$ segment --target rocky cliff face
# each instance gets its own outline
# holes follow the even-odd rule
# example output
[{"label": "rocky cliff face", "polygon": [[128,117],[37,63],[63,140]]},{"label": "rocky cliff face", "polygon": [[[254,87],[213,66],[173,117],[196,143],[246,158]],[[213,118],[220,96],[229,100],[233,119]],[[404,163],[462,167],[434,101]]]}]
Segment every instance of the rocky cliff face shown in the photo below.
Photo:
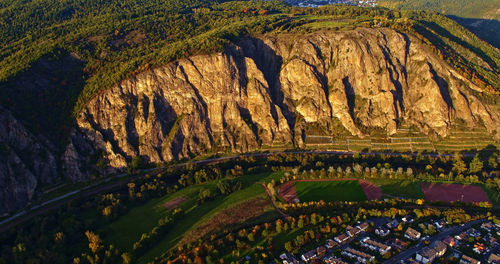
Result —
[{"label": "rocky cliff face", "polygon": [[36,137],[26,130],[24,126],[18,121],[6,110],[0,107],[0,214],[20,208],[29,202],[35,194],[39,185],[54,183],[58,175],[56,158],[53,153],[53,149],[47,141],[40,137]]},{"label": "rocky cliff face", "polygon": [[[140,74],[113,87],[90,102],[78,118],[78,127],[72,137],[73,141],[85,142],[96,149],[102,150],[111,167],[125,167],[128,158],[140,155],[152,163],[182,158],[216,148],[224,147],[236,151],[248,151],[267,145],[288,143],[302,146],[305,135],[304,129],[310,124],[319,127],[329,134],[335,134],[333,122],[339,122],[354,135],[365,136],[368,129],[377,128],[385,130],[389,135],[395,133],[399,122],[403,121],[416,126],[433,137],[447,137],[453,122],[459,120],[471,127],[483,124],[498,140],[500,119],[499,115],[480,102],[471,92],[476,87],[433,54],[427,47],[414,38],[389,29],[359,29],[347,32],[316,33],[311,35],[283,35],[242,40],[222,53],[188,58]],[[70,143],[66,156],[76,161],[80,155]],[[66,169],[77,178],[83,177],[71,166]]]},{"label": "rocky cliff face", "polygon": [[249,151],[276,144],[302,146],[308,129],[312,127],[324,134],[336,135],[339,124],[352,134],[362,137],[374,129],[386,131],[389,136],[394,133],[401,122],[415,126],[432,137],[446,137],[455,121],[472,127],[485,126],[496,139],[500,139],[500,116],[477,98],[472,91],[480,89],[461,76],[436,56],[420,41],[390,29],[360,29],[351,31],[314,33],[309,35],[282,35],[243,39],[221,53],[187,58],[140,74],[113,87],[93,99],[78,117],[63,154],[58,157],[46,141],[31,134],[5,110],[0,109],[0,214],[20,207],[33,198],[39,183],[50,183],[56,179],[59,167],[63,177],[78,181],[86,179],[94,172],[112,172],[125,167],[132,157],[139,156],[150,162],[160,162],[183,158],[213,150]]}]

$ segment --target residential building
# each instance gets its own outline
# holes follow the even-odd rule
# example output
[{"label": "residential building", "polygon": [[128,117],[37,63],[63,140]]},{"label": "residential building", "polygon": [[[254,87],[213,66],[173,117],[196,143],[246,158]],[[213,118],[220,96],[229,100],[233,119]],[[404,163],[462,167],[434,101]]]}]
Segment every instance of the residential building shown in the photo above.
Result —
[{"label": "residential building", "polygon": [[477,230],[473,228],[469,228],[471,229],[468,229],[465,233],[469,236],[476,238],[480,237],[481,235],[481,233]]},{"label": "residential building", "polygon": [[393,219],[393,220],[386,224],[386,225],[389,229],[393,229],[397,227],[399,224],[399,222],[395,219]]},{"label": "residential building", "polygon": [[318,258],[322,257],[326,254],[327,250],[324,246],[320,246],[316,248],[316,253]]},{"label": "residential building", "polygon": [[361,230],[357,227],[353,227],[349,226],[346,228],[346,232],[348,236],[353,237],[354,237],[360,233],[361,233]]},{"label": "residential building", "polygon": [[402,221],[406,223],[412,223],[414,221],[414,217],[410,215],[405,215],[407,216],[402,217]]},{"label": "residential building", "polygon": [[453,238],[449,236],[445,238],[445,240],[444,238],[442,242],[448,246],[450,247],[454,247],[456,243],[454,238]]},{"label": "residential building", "polygon": [[465,255],[464,254],[460,260],[459,264],[480,264],[481,262],[475,259]]},{"label": "residential building", "polygon": [[283,264],[299,264],[300,262],[295,256],[289,253],[284,253],[280,255],[280,259],[281,259]]},{"label": "residential building", "polygon": [[480,228],[488,232],[490,232],[494,229],[494,225],[490,222],[486,222],[482,224]]},{"label": "residential building", "polygon": [[463,240],[467,238],[467,234],[464,232],[460,233],[460,234],[455,236],[455,239],[459,241]]},{"label": "residential building", "polygon": [[474,246],[473,251],[478,254],[482,254],[486,249],[486,246],[482,243],[476,243]]},{"label": "residential building", "polygon": [[410,227],[406,230],[406,231],[404,236],[409,239],[415,241],[419,239],[420,239],[421,233]]},{"label": "residential building", "polygon": [[438,228],[438,230],[443,228],[446,224],[444,220],[438,220],[433,223],[436,228],[437,230]]},{"label": "residential building", "polygon": [[326,264],[347,264],[347,263],[340,259],[332,256],[325,258],[324,260]]},{"label": "residential building", "polygon": [[357,228],[363,232],[367,230],[369,228],[369,224],[365,222],[366,223],[363,223],[357,226]]},{"label": "residential building", "polygon": [[328,247],[326,248],[331,249],[336,247],[340,244],[339,243],[331,239],[327,239],[326,242],[325,247]]},{"label": "residential building", "polygon": [[407,247],[408,245],[408,243],[397,238],[396,238],[392,244],[392,247],[400,249],[403,249]]},{"label": "residential building", "polygon": [[448,246],[444,243],[440,241],[435,241],[432,245],[431,247],[436,251],[437,257],[441,257],[442,256],[446,253],[447,247]]},{"label": "residential building", "polygon": [[493,264],[500,264],[500,255],[496,254],[492,254],[494,253],[490,254],[489,258],[488,259],[488,263]]},{"label": "residential building", "polygon": [[349,238],[346,234],[342,234],[338,236],[333,239],[340,244],[341,244],[347,241]]},{"label": "residential building", "polygon": [[362,246],[371,250],[376,251],[381,255],[383,255],[390,251],[391,249],[391,247],[382,243],[370,239],[370,237],[365,237],[367,238],[364,238],[360,241]]},{"label": "residential building", "polygon": [[428,247],[426,247],[416,253],[416,260],[424,264],[428,263],[432,263],[437,256],[437,252],[432,248]]},{"label": "residential building", "polygon": [[346,256],[352,259],[354,259],[362,263],[366,263],[370,261],[370,262],[374,260],[375,258],[375,257],[369,254],[356,250],[352,248],[348,247],[349,248],[344,249],[341,254]]},{"label": "residential building", "polygon": [[409,259],[402,261],[401,260],[401,264],[420,264],[419,262],[412,258],[409,258]]},{"label": "residential building", "polygon": [[375,234],[380,235],[378,236],[384,237],[388,235],[389,235],[390,231],[390,230],[381,226],[381,227],[376,228],[375,230]]},{"label": "residential building", "polygon": [[307,262],[313,260],[317,258],[316,250],[311,250],[305,253],[301,256],[302,260]]}]

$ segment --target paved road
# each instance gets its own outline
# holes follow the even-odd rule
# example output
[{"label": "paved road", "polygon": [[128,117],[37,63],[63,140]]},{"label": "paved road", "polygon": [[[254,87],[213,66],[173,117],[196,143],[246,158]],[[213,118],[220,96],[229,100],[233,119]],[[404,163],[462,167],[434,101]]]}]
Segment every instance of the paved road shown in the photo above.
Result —
[{"label": "paved road", "polygon": [[[442,240],[448,236],[458,234],[476,224],[478,224],[486,221],[486,219],[480,219],[482,220],[477,220],[467,223],[462,226],[456,226],[449,228],[447,228],[440,232],[436,236],[431,237],[430,241],[431,245],[434,241]],[[413,247],[394,256],[390,259],[382,263],[384,264],[399,263],[401,260],[405,260],[409,258],[415,256],[416,252],[420,250],[426,246],[421,242]]]},{"label": "paved road", "polygon": [[[5,219],[0,222],[0,232],[2,232],[47,211],[58,207],[75,198],[77,193],[80,196],[89,196],[112,189],[140,176],[139,174],[128,179],[114,183],[105,184],[114,178],[112,177],[108,178],[85,187],[78,190],[75,190],[32,207],[17,213]],[[318,151],[310,150],[308,151],[279,151],[263,153],[250,153],[235,155],[224,157],[218,157],[197,161],[188,162],[170,165],[162,168],[157,168],[144,170],[140,172],[152,171],[157,169],[159,170],[184,166],[189,163],[194,164],[206,164],[219,162],[244,157],[265,157],[278,154],[323,154],[340,156],[341,155],[353,155],[356,153],[363,155],[379,155],[381,154],[393,156],[401,156],[402,153],[365,152],[333,151],[323,150],[325,151]],[[425,156],[435,157],[440,154],[429,153],[420,155]],[[125,173],[115,176],[118,178],[123,178],[128,175]],[[417,153],[410,153],[405,155],[417,156]],[[441,154],[447,156],[454,156],[454,154]],[[464,154],[464,156],[472,156],[475,154]],[[97,187],[96,190],[89,190],[94,187]]]}]

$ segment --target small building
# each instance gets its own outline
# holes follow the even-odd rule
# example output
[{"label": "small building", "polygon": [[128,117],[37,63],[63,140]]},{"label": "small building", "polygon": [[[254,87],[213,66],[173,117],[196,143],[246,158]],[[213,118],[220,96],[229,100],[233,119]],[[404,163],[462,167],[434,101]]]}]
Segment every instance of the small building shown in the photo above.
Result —
[{"label": "small building", "polygon": [[336,247],[340,244],[339,243],[331,239],[327,239],[326,242],[325,247],[329,249],[331,249]]},{"label": "small building", "polygon": [[354,237],[360,233],[361,233],[361,230],[359,228],[355,227],[348,226],[346,229],[346,234],[350,237]]},{"label": "small building", "polygon": [[460,233],[460,234],[455,236],[455,238],[458,242],[459,241],[463,240],[467,238],[467,234],[464,232]]},{"label": "small building", "polygon": [[386,224],[386,225],[389,229],[393,229],[397,227],[399,225],[399,221],[398,223],[397,219],[393,219],[393,220]]},{"label": "small building", "polygon": [[477,260],[468,256],[465,255],[464,254],[460,260],[459,264],[480,264],[480,261]]},{"label": "small building", "polygon": [[282,263],[285,264],[299,264],[301,263],[299,259],[293,255],[289,253],[284,253],[280,255],[280,259],[282,259]]},{"label": "small building", "polygon": [[405,215],[407,216],[402,217],[402,222],[407,223],[412,223],[414,221],[414,217],[410,215]]},{"label": "small building", "polygon": [[375,257],[369,254],[356,250],[352,248],[348,247],[349,248],[344,249],[341,254],[346,256],[350,258],[358,261],[362,263],[365,263],[373,261],[375,258]]},{"label": "small building", "polygon": [[482,229],[488,232],[492,232],[494,229],[494,225],[490,222],[486,222],[484,223],[479,227]]},{"label": "small building", "polygon": [[443,228],[446,224],[444,220],[436,220],[438,221],[434,221],[433,225],[437,228],[435,229],[439,229],[438,230]]},{"label": "small building", "polygon": [[454,247],[456,243],[455,244],[455,239],[452,237],[449,236],[445,238],[445,240],[444,238],[442,242],[448,246],[450,247]]},{"label": "small building", "polygon": [[490,255],[488,259],[488,263],[493,264],[500,264],[500,255],[494,254],[493,253],[491,254]]},{"label": "small building", "polygon": [[408,245],[408,243],[397,238],[396,238],[392,244],[392,247],[400,249],[400,250],[406,248]]},{"label": "small building", "polygon": [[496,238],[492,237],[494,236],[486,235],[488,236],[484,237],[485,242],[489,244],[491,248],[492,247],[497,247],[499,244]]},{"label": "small building", "polygon": [[332,256],[330,256],[328,257],[324,259],[323,259],[326,264],[347,264],[347,263],[340,259]]},{"label": "small building", "polygon": [[363,232],[367,230],[369,228],[369,224],[365,222],[366,223],[363,223],[357,226],[358,229]]},{"label": "small building", "polygon": [[469,236],[472,237],[477,238],[481,236],[481,233],[477,230],[473,228],[468,229],[465,233]]},{"label": "small building", "polygon": [[361,246],[367,248],[371,250],[376,251],[381,255],[383,255],[390,251],[391,249],[391,247],[382,243],[370,239],[370,237],[365,237],[367,238],[363,238],[360,242]]},{"label": "small building", "polygon": [[299,264],[300,262],[295,256],[289,253],[284,253],[280,255],[280,259],[281,259],[283,264]]},{"label": "small building", "polygon": [[482,243],[476,243],[474,246],[473,251],[478,254],[482,254],[486,249],[486,246]]},{"label": "small building", "polygon": [[318,258],[319,258],[323,257],[326,253],[327,251],[326,247],[322,246],[320,246],[316,248],[316,254]]},{"label": "small building", "polygon": [[386,228],[381,226],[381,227],[376,228],[375,230],[375,234],[380,235],[378,236],[384,237],[390,234],[390,230]]},{"label": "small building", "polygon": [[432,245],[431,247],[436,251],[437,257],[441,257],[442,256],[446,253],[447,247],[448,246],[444,243],[440,241],[435,241]]},{"label": "small building", "polygon": [[437,252],[432,248],[428,247],[426,247],[416,253],[416,260],[424,264],[428,263],[432,263],[437,256]]},{"label": "small building", "polygon": [[349,238],[346,234],[342,234],[340,235],[335,237],[334,240],[340,244],[341,244],[347,241]]},{"label": "small building", "polygon": [[302,260],[307,262],[313,260],[317,258],[316,250],[311,250],[305,253],[301,256]]},{"label": "small building", "polygon": [[406,231],[404,235],[407,238],[411,240],[415,241],[421,238],[421,233],[410,227],[406,230]]}]

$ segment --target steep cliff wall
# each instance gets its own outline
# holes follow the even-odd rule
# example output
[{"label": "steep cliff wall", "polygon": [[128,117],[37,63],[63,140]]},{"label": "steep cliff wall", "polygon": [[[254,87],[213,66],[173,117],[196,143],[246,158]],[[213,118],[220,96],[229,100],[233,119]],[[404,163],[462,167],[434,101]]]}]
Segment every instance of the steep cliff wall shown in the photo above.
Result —
[{"label": "steep cliff wall", "polygon": [[55,183],[57,176],[57,160],[53,153],[53,149],[47,141],[40,137],[36,137],[26,130],[24,126],[11,115],[10,112],[0,107],[0,214],[17,209],[27,204],[36,195],[37,187],[41,184],[46,184]]},{"label": "steep cliff wall", "polygon": [[472,94],[478,88],[457,73],[418,40],[390,29],[359,29],[342,32],[321,32],[308,35],[283,35],[243,39],[221,53],[187,58],[139,74],[107,90],[89,102],[71,130],[68,142],[61,156],[44,138],[32,134],[6,110],[0,109],[0,214],[20,208],[36,196],[39,184],[51,184],[62,173],[62,177],[77,181],[86,180],[93,173],[113,172],[126,167],[132,157],[139,156],[150,162],[160,162],[183,158],[213,150],[249,151],[275,144],[303,146],[307,128],[313,127],[325,134],[334,135],[339,124],[352,134],[362,137],[374,129],[386,131],[388,135],[393,134],[400,123],[411,124],[432,137],[446,137],[455,121],[470,127],[485,126],[496,140],[500,139],[500,116]]},{"label": "steep cliff wall", "polygon": [[[152,163],[182,158],[216,148],[226,147],[234,151],[249,151],[264,145],[280,143],[303,144],[304,128],[311,124],[323,128],[326,133],[335,134],[333,123],[336,119],[354,135],[364,136],[370,128],[380,128],[393,135],[400,121],[417,126],[428,135],[446,137],[453,123],[459,120],[471,127],[483,125],[498,139],[499,115],[480,102],[471,92],[476,87],[453,70],[416,39],[389,29],[358,29],[353,31],[318,33],[307,35],[281,35],[274,37],[248,38],[218,54],[191,57],[140,74],[115,86],[91,101],[78,118],[78,133],[73,134],[73,141],[88,142],[97,149],[101,149],[112,167],[124,167],[130,157],[141,155]],[[74,166],[67,169],[76,178],[85,177],[74,172]],[[68,153],[77,158],[78,152],[70,146]]]}]

